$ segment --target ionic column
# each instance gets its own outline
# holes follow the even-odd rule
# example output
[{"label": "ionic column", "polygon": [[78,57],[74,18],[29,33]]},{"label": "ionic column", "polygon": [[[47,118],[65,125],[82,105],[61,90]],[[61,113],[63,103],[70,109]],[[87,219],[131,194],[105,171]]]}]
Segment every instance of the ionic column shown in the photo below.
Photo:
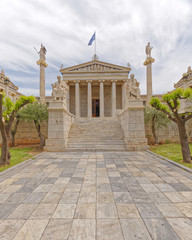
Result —
[{"label": "ionic column", "polygon": [[116,82],[118,82],[113,80],[111,81],[112,83],[112,117],[115,117],[116,111]]},{"label": "ionic column", "polygon": [[127,83],[125,79],[122,83],[122,109],[126,108],[125,107],[126,91],[126,85]]},{"label": "ionic column", "polygon": [[104,81],[100,80],[99,83],[100,81],[100,117],[104,117]]},{"label": "ionic column", "polygon": [[[70,86],[68,85],[68,90],[67,90],[67,109],[68,109],[68,111],[70,111]],[[68,83],[67,83],[68,84]]]},{"label": "ionic column", "polygon": [[81,81],[76,81],[75,84],[75,113],[76,117],[80,117],[80,98],[79,83]]},{"label": "ionic column", "polygon": [[87,81],[88,84],[87,89],[88,90],[87,95],[88,96],[87,101],[88,105],[87,103],[87,114],[88,118],[91,118],[92,116],[92,91],[91,82],[93,81]]}]

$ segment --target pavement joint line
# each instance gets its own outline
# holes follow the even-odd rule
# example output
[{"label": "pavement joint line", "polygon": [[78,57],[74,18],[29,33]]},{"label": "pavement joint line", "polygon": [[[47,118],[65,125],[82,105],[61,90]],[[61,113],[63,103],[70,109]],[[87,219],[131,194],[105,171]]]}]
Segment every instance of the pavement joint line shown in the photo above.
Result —
[{"label": "pavement joint line", "polygon": [[2,176],[12,170],[29,162],[29,161],[36,160],[32,158],[36,157],[34,158],[36,158],[46,153],[47,152],[42,152],[38,154],[33,156],[27,160],[17,164],[1,172],[0,171],[0,176]]},{"label": "pavement joint line", "polygon": [[150,154],[160,158],[163,160],[164,160],[172,164],[178,166],[176,167],[182,168],[182,169],[187,171],[191,173],[192,173],[192,169],[191,169],[187,167],[172,160],[162,156],[150,151],[151,150],[146,150],[146,152],[150,153]]}]

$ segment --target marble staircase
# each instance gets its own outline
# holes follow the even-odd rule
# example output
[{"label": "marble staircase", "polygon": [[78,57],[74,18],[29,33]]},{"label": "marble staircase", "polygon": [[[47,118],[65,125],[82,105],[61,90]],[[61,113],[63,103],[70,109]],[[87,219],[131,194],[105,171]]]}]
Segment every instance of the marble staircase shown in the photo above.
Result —
[{"label": "marble staircase", "polygon": [[91,119],[76,119],[71,128],[69,134],[67,149],[67,151],[126,151],[123,133],[121,126],[118,122],[110,118],[106,119],[93,118]]}]

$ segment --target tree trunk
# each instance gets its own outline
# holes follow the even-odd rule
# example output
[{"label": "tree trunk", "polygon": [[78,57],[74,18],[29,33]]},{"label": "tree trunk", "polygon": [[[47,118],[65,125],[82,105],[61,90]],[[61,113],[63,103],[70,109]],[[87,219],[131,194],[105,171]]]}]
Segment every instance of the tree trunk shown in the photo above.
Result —
[{"label": "tree trunk", "polygon": [[39,124],[38,120],[34,120],[35,125],[38,135],[40,139],[40,148],[41,146],[42,150],[45,145],[45,140],[44,136],[41,132],[40,124]]},{"label": "tree trunk", "polygon": [[155,120],[155,116],[153,116],[152,121],[152,133],[155,140],[155,143],[158,144],[159,143],[157,135],[156,136],[155,122],[156,118]]},{"label": "tree trunk", "polygon": [[181,120],[177,120],[178,127],[180,140],[182,153],[183,157],[183,162],[186,163],[191,163],[191,155],[189,146],[188,139],[186,131],[185,122]]},{"label": "tree trunk", "polygon": [[10,163],[11,153],[10,155],[9,148],[9,138],[6,136],[7,137],[3,138],[2,143],[1,150],[0,165],[9,165]]},{"label": "tree trunk", "polygon": [[20,117],[17,117],[17,119],[13,130],[11,130],[11,139],[12,147],[16,146],[15,145],[15,137],[17,130],[18,125],[20,121]]}]

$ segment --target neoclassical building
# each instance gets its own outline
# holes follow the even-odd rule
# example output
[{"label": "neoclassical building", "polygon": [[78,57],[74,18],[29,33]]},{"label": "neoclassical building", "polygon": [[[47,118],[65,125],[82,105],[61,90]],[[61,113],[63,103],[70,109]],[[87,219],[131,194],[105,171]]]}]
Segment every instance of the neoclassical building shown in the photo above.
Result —
[{"label": "neoclassical building", "polygon": [[77,117],[84,118],[89,117],[87,118],[102,117],[100,118],[109,117],[115,117],[118,112],[124,108],[126,99],[126,84],[131,67],[124,67],[95,60],[89,62],[78,65],[72,67],[61,69],[60,71],[63,77],[63,81],[66,81],[69,87],[67,95],[67,107],[70,113],[74,114]]},{"label": "neoclassical building", "polygon": [[56,81],[52,86],[52,99],[49,104],[48,138],[46,142],[45,150],[50,151],[115,151],[138,150],[144,150],[148,149],[147,140],[145,137],[144,118],[144,109],[143,100],[140,99],[140,94],[139,83],[135,78],[134,74],[129,74],[131,69],[129,65],[126,67],[104,62],[98,60],[96,54],[92,61],[84,63],[74,66],[60,69],[62,76],[58,76]]}]

